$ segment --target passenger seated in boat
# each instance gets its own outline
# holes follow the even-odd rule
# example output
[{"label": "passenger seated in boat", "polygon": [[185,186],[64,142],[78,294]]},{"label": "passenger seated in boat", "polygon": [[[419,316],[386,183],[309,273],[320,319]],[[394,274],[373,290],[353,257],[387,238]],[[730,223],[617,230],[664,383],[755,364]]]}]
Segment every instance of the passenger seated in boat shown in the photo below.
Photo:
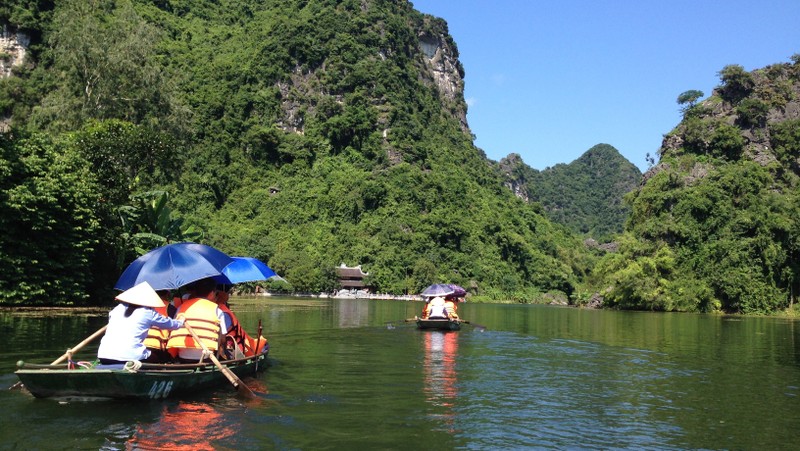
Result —
[{"label": "passenger seated in boat", "polygon": [[427,303],[423,319],[447,319],[447,314],[445,310],[445,299],[439,296],[434,297]]},{"label": "passenger seated in boat", "polygon": [[98,358],[101,364],[107,365],[124,364],[129,361],[141,361],[146,360],[152,352],[145,346],[144,341],[151,327],[173,330],[183,326],[183,317],[179,315],[178,319],[172,319],[159,313],[154,309],[164,307],[164,302],[146,281],[126,291],[119,294],[115,299],[121,302],[109,314],[109,320],[108,327],[100,343],[98,350]]},{"label": "passenger seated in boat", "polygon": [[[262,336],[257,340],[250,337],[241,325],[237,317],[230,309],[228,303],[232,286],[225,284],[218,284],[216,291],[216,299],[218,306],[222,311],[225,318],[227,332],[223,349],[226,358],[240,358],[246,356],[252,356],[262,351],[267,342],[266,338]],[[256,350],[257,345],[260,349]]]},{"label": "passenger seated in boat", "polygon": [[450,319],[458,319],[458,316],[456,312],[458,299],[454,296],[450,295],[445,298],[444,307],[446,315]]},{"label": "passenger seated in boat", "polygon": [[[186,321],[198,336],[209,351],[216,352],[220,349],[219,344],[227,332],[224,314],[215,301],[216,297],[216,283],[211,277],[190,283],[186,288],[189,294],[189,299],[185,300],[177,310],[178,315],[184,315]],[[171,333],[167,345],[168,351],[180,361],[196,363],[205,359],[201,345],[195,341],[188,329],[181,327]]]},{"label": "passenger seated in boat", "polygon": [[[151,327],[144,341],[145,346],[151,351],[150,355],[145,361],[151,363],[166,363],[172,361],[173,357],[167,350],[167,343],[170,335],[170,331],[156,327]],[[177,308],[171,303],[172,297],[169,290],[160,290],[156,292],[164,303],[162,307],[155,308],[156,312],[162,315],[174,318],[176,314]]]}]

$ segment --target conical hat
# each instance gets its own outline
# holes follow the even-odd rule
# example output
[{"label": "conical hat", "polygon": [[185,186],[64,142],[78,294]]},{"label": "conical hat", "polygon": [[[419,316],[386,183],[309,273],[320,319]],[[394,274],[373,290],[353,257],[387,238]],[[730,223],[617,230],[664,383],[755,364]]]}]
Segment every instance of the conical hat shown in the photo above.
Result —
[{"label": "conical hat", "polygon": [[164,307],[165,303],[158,295],[154,289],[146,282],[143,282],[119,294],[116,298],[118,300],[130,304],[148,307]]}]

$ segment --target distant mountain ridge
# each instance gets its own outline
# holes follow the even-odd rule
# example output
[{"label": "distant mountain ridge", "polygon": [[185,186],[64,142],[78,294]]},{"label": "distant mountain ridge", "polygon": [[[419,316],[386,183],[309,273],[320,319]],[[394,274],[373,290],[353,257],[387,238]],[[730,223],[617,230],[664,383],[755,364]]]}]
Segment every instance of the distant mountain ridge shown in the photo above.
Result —
[{"label": "distant mountain ridge", "polygon": [[573,162],[559,164],[541,171],[532,168],[523,162],[518,154],[511,154],[498,162],[496,167],[505,179],[505,184],[520,198],[541,204],[548,217],[580,235],[602,241],[610,240],[614,234],[622,232],[624,223],[631,210],[623,201],[623,197],[638,186],[641,181],[642,174],[637,167],[620,154],[618,150],[609,144],[599,144],[594,146]]}]

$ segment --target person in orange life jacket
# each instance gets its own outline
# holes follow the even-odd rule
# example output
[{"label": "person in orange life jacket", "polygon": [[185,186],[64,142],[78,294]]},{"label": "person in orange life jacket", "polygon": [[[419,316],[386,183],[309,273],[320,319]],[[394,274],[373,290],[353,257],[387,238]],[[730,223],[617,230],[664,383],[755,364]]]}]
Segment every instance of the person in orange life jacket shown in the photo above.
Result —
[{"label": "person in orange life jacket", "polygon": [[[193,282],[186,287],[190,298],[183,301],[177,311],[178,315],[185,314],[186,321],[210,351],[215,352],[220,348],[219,343],[228,331],[226,327],[224,314],[216,303],[216,283],[211,277]],[[172,332],[167,344],[167,350],[181,361],[188,362],[198,362],[206,358],[203,354],[202,346],[196,342],[191,334],[186,328],[182,327]]]},{"label": "person in orange life jacket", "polygon": [[143,282],[119,294],[116,298],[121,303],[109,312],[109,320],[108,327],[98,349],[98,358],[101,364],[123,364],[128,361],[139,360],[146,360],[152,352],[145,346],[144,341],[150,328],[154,326],[164,329],[173,330],[183,326],[183,317],[172,319],[156,312],[156,308],[164,307],[164,303],[158,295],[147,282]]},{"label": "person in orange life jacket", "polygon": [[[228,302],[232,285],[222,284],[217,284],[216,299],[218,306],[223,312],[228,332],[226,336],[224,349],[227,358],[238,358],[244,356],[252,356],[262,351],[267,345],[267,339],[262,336],[257,340],[250,337],[241,325],[237,317],[229,308]],[[254,350],[257,345],[261,350]],[[237,355],[236,350],[240,351],[241,355]]]},{"label": "person in orange life jacket", "polygon": [[231,285],[223,284],[217,284],[216,288],[215,297],[218,307],[222,311],[225,325],[227,332],[223,340],[224,345],[222,351],[226,354],[225,358],[232,358],[236,348],[243,349],[244,341],[243,330],[240,325],[238,319],[230,309],[228,303],[230,296]]},{"label": "person in orange life jacket", "polygon": [[[173,358],[171,354],[167,351],[167,344],[170,334],[168,330],[155,327],[151,327],[144,341],[145,346],[151,351],[150,355],[145,361],[151,363],[163,363],[170,362]],[[169,290],[158,290],[156,292],[164,303],[162,307],[155,308],[156,312],[164,316],[174,318],[176,314],[177,309],[171,302],[171,294]]]}]

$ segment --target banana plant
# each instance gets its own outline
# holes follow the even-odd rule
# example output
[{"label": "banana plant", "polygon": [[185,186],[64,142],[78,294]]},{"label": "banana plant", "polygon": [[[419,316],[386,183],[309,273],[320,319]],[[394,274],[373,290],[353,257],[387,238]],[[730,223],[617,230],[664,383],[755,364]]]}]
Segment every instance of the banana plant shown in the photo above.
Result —
[{"label": "banana plant", "polygon": [[161,191],[150,191],[134,198],[135,205],[128,205],[117,208],[123,230],[121,237],[122,252],[119,253],[118,266],[120,270],[128,260],[128,256],[132,254],[139,256],[155,248],[172,242],[187,241],[199,241],[203,235],[202,231],[196,229],[194,225],[185,226],[183,218],[173,217],[172,212],[168,205],[169,196],[167,192]]}]

